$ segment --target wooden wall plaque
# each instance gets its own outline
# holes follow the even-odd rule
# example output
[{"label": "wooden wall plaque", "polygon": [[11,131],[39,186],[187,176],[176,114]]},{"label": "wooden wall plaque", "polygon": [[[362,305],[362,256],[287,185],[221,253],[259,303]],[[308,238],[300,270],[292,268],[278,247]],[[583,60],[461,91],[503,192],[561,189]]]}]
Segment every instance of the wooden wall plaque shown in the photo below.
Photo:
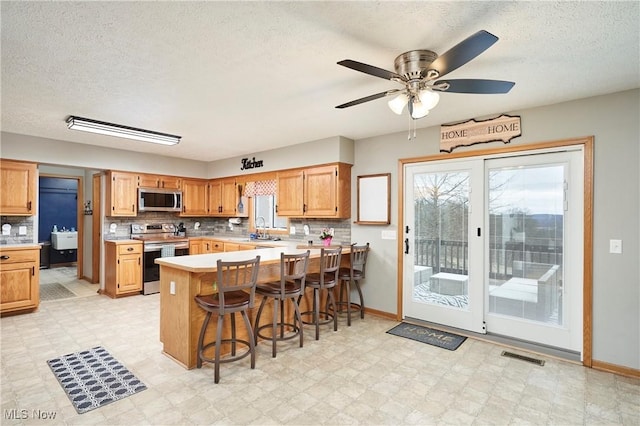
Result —
[{"label": "wooden wall plaque", "polygon": [[496,141],[503,141],[505,144],[510,142],[513,138],[521,136],[521,120],[520,116],[511,116],[503,114],[498,117],[486,120],[477,121],[473,119],[461,123],[450,125],[442,125],[440,133],[440,152],[452,152],[455,148]]}]

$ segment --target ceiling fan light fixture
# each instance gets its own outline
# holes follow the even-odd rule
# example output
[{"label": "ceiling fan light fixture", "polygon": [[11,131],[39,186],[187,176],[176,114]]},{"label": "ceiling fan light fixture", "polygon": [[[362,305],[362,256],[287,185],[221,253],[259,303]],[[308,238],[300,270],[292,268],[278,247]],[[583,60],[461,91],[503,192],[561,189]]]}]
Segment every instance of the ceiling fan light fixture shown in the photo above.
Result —
[{"label": "ceiling fan light fixture", "polygon": [[419,119],[424,117],[429,114],[429,110],[424,103],[423,103],[417,98],[415,99],[414,99],[411,111],[411,117],[414,119]]},{"label": "ceiling fan light fixture", "polygon": [[388,102],[389,107],[395,114],[400,115],[403,113],[403,109],[407,104],[409,100],[408,96],[404,93],[402,93],[397,96]]},{"label": "ceiling fan light fixture", "polygon": [[418,95],[421,102],[428,110],[432,109],[439,103],[440,97],[438,93],[433,91],[429,88],[424,88],[426,89],[421,90]]}]

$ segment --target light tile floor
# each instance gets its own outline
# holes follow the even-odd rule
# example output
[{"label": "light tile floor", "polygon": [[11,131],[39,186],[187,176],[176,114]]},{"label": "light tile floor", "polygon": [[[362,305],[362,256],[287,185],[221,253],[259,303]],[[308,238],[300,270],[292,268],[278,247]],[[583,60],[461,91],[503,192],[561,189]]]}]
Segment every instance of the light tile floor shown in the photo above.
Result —
[{"label": "light tile floor", "polygon": [[[249,359],[221,365],[221,383],[215,386],[211,365],[189,372],[162,354],[158,328],[159,294],[113,299],[100,295],[42,303],[37,313],[1,318],[1,386],[2,424],[77,424],[136,425],[243,424],[269,425],[364,424],[370,425],[431,424],[552,424],[556,425],[611,424],[640,425],[640,381],[590,369],[572,363],[546,358],[544,367],[499,356],[504,347],[470,338],[453,352],[385,333],[397,323],[369,315],[363,320],[355,320],[350,328],[342,318],[337,333],[323,327],[319,341],[313,340],[309,329],[302,349],[293,341],[279,345],[277,358],[271,358],[269,344],[259,344],[256,370],[249,369]],[[103,346],[147,385],[147,390],[84,414],[78,415],[46,363],[47,359],[99,345]],[[7,420],[10,410],[25,410],[27,419]],[[34,418],[36,411],[56,413],[54,419],[45,421]]]},{"label": "light tile floor", "polygon": [[92,284],[87,281],[77,279],[77,266],[64,266],[60,267],[41,269],[39,272],[40,277],[39,281],[41,286],[54,283],[59,283],[78,297],[95,296],[100,287],[99,284]]}]

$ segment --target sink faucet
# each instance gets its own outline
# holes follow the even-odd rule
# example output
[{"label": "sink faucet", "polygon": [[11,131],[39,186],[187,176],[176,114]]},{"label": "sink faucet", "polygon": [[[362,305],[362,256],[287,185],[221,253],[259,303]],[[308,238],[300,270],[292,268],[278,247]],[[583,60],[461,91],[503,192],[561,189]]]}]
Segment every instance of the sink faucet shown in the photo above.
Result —
[{"label": "sink faucet", "polygon": [[[256,231],[258,234],[258,238],[266,238],[266,222],[264,217],[262,216],[258,216],[255,221]],[[260,233],[260,229],[259,222],[261,222],[262,226],[262,233]]]}]

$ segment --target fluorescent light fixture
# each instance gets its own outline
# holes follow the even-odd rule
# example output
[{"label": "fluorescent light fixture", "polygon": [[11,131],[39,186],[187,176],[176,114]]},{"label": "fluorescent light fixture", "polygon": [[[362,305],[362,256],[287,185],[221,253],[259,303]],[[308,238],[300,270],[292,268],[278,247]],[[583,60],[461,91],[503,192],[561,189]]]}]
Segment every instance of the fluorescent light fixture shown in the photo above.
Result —
[{"label": "fluorescent light fixture", "polygon": [[136,128],[94,120],[75,116],[70,116],[66,121],[69,129],[78,130],[112,136],[165,145],[177,145],[180,141],[182,136],[179,136]]}]

